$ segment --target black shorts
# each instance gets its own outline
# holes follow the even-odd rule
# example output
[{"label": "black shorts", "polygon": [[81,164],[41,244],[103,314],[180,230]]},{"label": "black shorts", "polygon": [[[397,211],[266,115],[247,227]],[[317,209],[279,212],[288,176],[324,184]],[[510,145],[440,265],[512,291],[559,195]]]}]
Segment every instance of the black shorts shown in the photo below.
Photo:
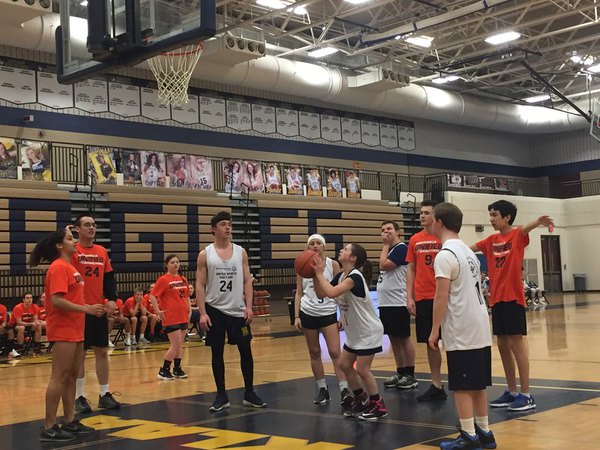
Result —
[{"label": "black shorts", "polygon": [[364,356],[373,355],[377,353],[379,353],[383,351],[382,346],[370,349],[357,349],[359,350],[352,349],[345,344],[344,343],[343,348],[344,350],[350,353],[352,353],[358,356]]},{"label": "black shorts", "polygon": [[87,349],[94,347],[104,348],[108,347],[108,319],[106,314],[100,317],[91,316],[86,314],[85,317],[85,331],[84,348]]},{"label": "black shorts", "polygon": [[181,323],[179,324],[175,324],[167,326],[163,328],[163,333],[168,334],[175,331],[183,330],[187,330],[188,328],[188,323]]},{"label": "black shorts", "polygon": [[[416,319],[415,317],[417,341],[419,343],[428,343],[428,340],[431,333],[433,321],[433,299],[423,299],[415,302],[416,308]],[[439,335],[441,340],[441,329],[440,327]]]},{"label": "black shorts", "polygon": [[234,317],[226,314],[206,303],[206,311],[212,324],[206,334],[206,338],[205,345],[210,346],[217,345],[215,346],[223,345],[225,338],[225,334],[227,334],[227,342],[232,345],[236,345],[248,341],[252,339],[250,326],[243,317]]},{"label": "black shorts", "polygon": [[337,323],[337,314],[335,313],[329,315],[323,316],[312,316],[300,311],[299,315],[301,322],[303,328],[314,330],[318,330],[324,328],[333,324]]},{"label": "black shorts", "polygon": [[379,307],[379,316],[384,328],[384,334],[395,337],[410,337],[411,333],[410,326],[410,315],[406,306],[390,306],[388,307]]},{"label": "black shorts", "polygon": [[525,308],[515,301],[508,302],[499,302],[493,305],[492,310],[492,318],[493,334],[498,336],[507,335],[527,335],[527,328]]},{"label": "black shorts", "polygon": [[480,349],[468,350],[447,351],[448,381],[449,390],[454,391],[483,390],[492,385],[491,362],[491,347],[485,347]]}]

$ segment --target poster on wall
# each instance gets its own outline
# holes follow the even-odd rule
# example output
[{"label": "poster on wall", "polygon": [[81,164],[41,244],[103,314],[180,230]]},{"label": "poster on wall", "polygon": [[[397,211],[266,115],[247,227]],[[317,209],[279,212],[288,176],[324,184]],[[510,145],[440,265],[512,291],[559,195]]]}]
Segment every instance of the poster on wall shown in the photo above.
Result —
[{"label": "poster on wall", "polygon": [[140,151],[141,165],[141,179],[143,187],[165,187],[166,180],[165,157],[163,153],[151,151]]},{"label": "poster on wall", "polygon": [[462,187],[463,179],[462,175],[456,174],[447,174],[447,179],[448,187],[452,187],[457,188]]},{"label": "poster on wall", "polygon": [[245,185],[244,190],[248,189],[251,192],[264,192],[264,181],[262,171],[262,167],[260,162],[256,161],[245,160],[242,167],[243,171],[242,181]]},{"label": "poster on wall", "polygon": [[265,192],[269,194],[282,194],[282,189],[281,174],[277,163],[266,163],[265,166],[266,170],[265,179]]},{"label": "poster on wall", "polygon": [[328,169],[327,186],[327,197],[342,197],[343,193],[342,184],[339,174],[338,170],[334,168]]},{"label": "poster on wall", "polygon": [[120,157],[118,149],[106,147],[88,147],[88,161],[90,170],[96,177],[96,184],[116,184],[116,166],[115,162]]},{"label": "poster on wall", "polygon": [[0,137],[0,178],[7,179],[17,179],[17,152],[15,140],[11,138]]},{"label": "poster on wall", "polygon": [[318,168],[311,168],[306,171],[306,176],[307,196],[322,196],[323,191],[322,190],[321,177],[320,172]]},{"label": "poster on wall", "polygon": [[296,165],[290,165],[286,169],[287,194],[292,195],[304,195],[303,183],[302,172],[301,168]]},{"label": "poster on wall", "polygon": [[23,180],[52,181],[51,163],[50,156],[50,145],[48,142],[36,141],[21,141],[20,146],[21,159],[23,168],[22,175]]},{"label": "poster on wall", "polygon": [[509,183],[508,184],[508,179],[504,178],[494,178],[495,186],[495,190],[500,191],[508,191]]},{"label": "poster on wall", "polygon": [[241,189],[242,177],[241,178],[242,172],[242,160],[224,159],[222,162],[223,175],[224,179],[225,193],[239,193]]},{"label": "poster on wall", "polygon": [[476,175],[465,175],[463,178],[463,185],[465,188],[469,188],[476,189],[480,188],[480,177]]},{"label": "poster on wall", "polygon": [[169,184],[171,188],[190,188],[191,176],[189,165],[189,160],[187,155],[180,154],[174,153],[176,154],[168,154],[168,164],[167,162],[169,177]]},{"label": "poster on wall", "polygon": [[190,188],[201,190],[213,190],[214,183],[213,180],[213,173],[211,160],[204,156],[189,155],[191,179],[190,177]]},{"label": "poster on wall", "polygon": [[361,193],[360,180],[357,172],[350,170],[345,170],[346,190],[347,188],[346,197],[349,198],[361,198]]},{"label": "poster on wall", "polygon": [[141,185],[141,165],[140,152],[136,150],[122,150],[123,172],[124,183],[128,185]]}]

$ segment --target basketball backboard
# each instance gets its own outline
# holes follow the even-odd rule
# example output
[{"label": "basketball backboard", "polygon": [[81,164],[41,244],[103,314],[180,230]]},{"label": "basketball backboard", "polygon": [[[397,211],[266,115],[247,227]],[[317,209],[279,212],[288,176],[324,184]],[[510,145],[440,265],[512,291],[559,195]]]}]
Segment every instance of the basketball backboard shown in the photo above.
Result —
[{"label": "basketball backboard", "polygon": [[592,108],[592,117],[590,131],[591,136],[600,141],[600,98],[596,98],[593,103]]},{"label": "basketball backboard", "polygon": [[214,35],[216,30],[216,4],[214,0],[60,0],[61,26],[56,30],[57,72],[59,82],[66,84],[89,78],[92,74],[120,67],[135,65],[155,55],[206,39]]}]

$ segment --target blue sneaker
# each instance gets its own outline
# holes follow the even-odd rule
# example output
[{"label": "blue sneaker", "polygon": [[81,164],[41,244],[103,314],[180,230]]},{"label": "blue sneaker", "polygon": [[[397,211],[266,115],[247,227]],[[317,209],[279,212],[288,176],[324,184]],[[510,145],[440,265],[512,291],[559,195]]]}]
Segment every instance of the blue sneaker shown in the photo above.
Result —
[{"label": "blue sneaker", "polygon": [[481,445],[482,449],[497,449],[497,444],[495,438],[491,430],[487,432],[483,431],[476,423],[475,428],[476,433],[479,438]]},{"label": "blue sneaker", "polygon": [[518,396],[514,396],[507,390],[505,390],[503,394],[495,400],[491,402],[490,403],[490,407],[495,408],[509,407],[516,400]]},{"label": "blue sneaker", "polygon": [[470,436],[467,432],[461,431],[459,436],[453,441],[448,441],[440,443],[440,449],[445,450],[483,450],[478,436]]},{"label": "blue sneaker", "polygon": [[519,393],[514,401],[509,405],[508,410],[511,411],[525,411],[537,408],[532,395],[528,397],[520,393]]}]

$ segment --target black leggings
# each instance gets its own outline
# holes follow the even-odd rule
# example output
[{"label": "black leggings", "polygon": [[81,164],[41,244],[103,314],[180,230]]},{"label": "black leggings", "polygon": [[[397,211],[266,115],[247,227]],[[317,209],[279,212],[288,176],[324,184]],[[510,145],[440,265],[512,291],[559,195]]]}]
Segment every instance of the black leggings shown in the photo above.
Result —
[{"label": "black leggings", "polygon": [[[245,390],[248,393],[253,391],[253,373],[254,367],[250,341],[246,341],[237,345],[240,354],[241,366],[241,370],[243,375]],[[224,352],[225,342],[224,344],[211,346],[212,354],[212,368],[216,386],[219,393],[225,393],[225,375]]]}]

